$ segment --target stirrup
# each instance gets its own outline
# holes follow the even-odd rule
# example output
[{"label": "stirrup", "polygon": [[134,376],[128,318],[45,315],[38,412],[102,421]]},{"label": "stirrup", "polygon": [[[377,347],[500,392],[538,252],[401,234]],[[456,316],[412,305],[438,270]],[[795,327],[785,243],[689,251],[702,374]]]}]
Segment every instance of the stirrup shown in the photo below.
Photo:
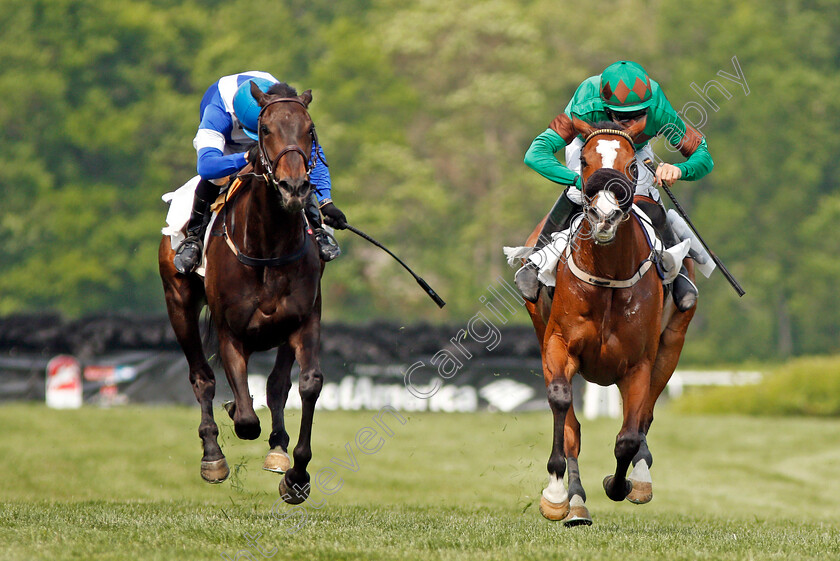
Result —
[{"label": "stirrup", "polygon": [[540,285],[537,272],[535,267],[532,263],[528,262],[517,271],[514,277],[514,283],[523,298],[529,302],[536,303],[539,293]]},{"label": "stirrup", "polygon": [[320,259],[325,262],[328,262],[333,260],[341,255],[341,250],[334,236],[333,236],[322,228],[315,228],[313,231],[319,250]]},{"label": "stirrup", "polygon": [[173,264],[178,272],[185,275],[192,273],[197,268],[201,261],[203,248],[200,238],[194,234],[189,234],[180,244],[173,259]]}]

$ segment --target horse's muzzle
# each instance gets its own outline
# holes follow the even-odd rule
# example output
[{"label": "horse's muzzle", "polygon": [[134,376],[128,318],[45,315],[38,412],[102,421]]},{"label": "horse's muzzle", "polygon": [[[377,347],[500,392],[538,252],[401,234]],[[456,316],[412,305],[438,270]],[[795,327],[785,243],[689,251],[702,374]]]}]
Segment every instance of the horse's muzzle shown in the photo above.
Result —
[{"label": "horse's muzzle", "polygon": [[287,179],[277,181],[282,206],[288,211],[292,213],[301,211],[304,207],[308,199],[311,192],[311,184],[308,179],[295,180]]}]

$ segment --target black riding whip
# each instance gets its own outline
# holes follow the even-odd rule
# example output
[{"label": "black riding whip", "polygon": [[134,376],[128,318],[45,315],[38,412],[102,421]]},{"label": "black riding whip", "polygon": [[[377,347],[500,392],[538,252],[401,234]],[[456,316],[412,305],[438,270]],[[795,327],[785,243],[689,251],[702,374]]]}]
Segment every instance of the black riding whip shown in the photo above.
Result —
[{"label": "black riding whip", "polygon": [[444,307],[445,303],[433,289],[428,284],[428,283],[411,270],[404,262],[382,244],[358,229],[346,223],[346,228],[369,242],[383,250],[391,256],[412,275],[420,286],[440,308]]},{"label": "black riding whip", "polygon": [[[695,234],[700,242],[705,247],[715,264],[741,298],[745,292],[738,282],[712,250],[708,246],[692,222],[689,217],[664,181],[661,186],[669,197],[674,205],[676,210],[689,226]],[[656,169],[651,159],[647,158],[644,161],[645,166],[656,176]]]}]

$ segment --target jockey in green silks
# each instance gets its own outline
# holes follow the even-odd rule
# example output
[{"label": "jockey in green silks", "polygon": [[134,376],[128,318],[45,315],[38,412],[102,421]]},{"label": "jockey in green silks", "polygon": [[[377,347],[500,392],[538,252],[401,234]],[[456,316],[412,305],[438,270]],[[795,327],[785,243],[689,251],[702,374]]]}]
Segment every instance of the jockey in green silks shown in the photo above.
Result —
[{"label": "jockey in green silks", "polygon": [[[708,175],[714,165],[702,134],[684,121],[671,105],[657,82],[650,78],[642,66],[632,61],[619,61],[610,65],[599,75],[588,78],[578,87],[563,113],[557,116],[545,131],[534,139],[525,155],[525,163],[547,179],[568,187],[558,199],[550,212],[538,239],[535,252],[551,241],[551,234],[568,228],[571,218],[581,210],[582,202],[580,168],[580,156],[583,140],[574,129],[572,116],[590,123],[612,121],[626,128],[646,117],[645,130],[635,139],[637,180],[635,195],[647,197],[652,201],[636,203],[648,214],[667,247],[680,242],[667,223],[665,210],[655,185],[670,185],[678,179],[693,181]],[[648,141],[658,135],[665,136],[671,146],[687,159],[677,164],[660,163],[654,176],[642,163],[646,159],[656,160]],[[536,302],[539,290],[538,272],[530,261],[516,273],[515,284],[527,301]],[[697,289],[689,279],[684,266],[674,283],[674,301],[682,312],[696,304]],[[554,155],[565,148],[565,166]]]}]

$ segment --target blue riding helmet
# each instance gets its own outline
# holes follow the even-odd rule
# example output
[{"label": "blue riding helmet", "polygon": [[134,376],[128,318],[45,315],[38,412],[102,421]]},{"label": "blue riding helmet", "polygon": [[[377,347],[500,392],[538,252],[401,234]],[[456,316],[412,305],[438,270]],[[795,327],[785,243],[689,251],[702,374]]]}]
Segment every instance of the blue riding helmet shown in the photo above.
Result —
[{"label": "blue riding helmet", "polygon": [[254,82],[262,92],[266,92],[276,82],[260,77],[251,77],[240,85],[234,95],[233,102],[233,106],[234,112],[242,127],[247,136],[256,141],[258,137],[257,129],[259,116],[261,108],[250,92],[250,82]]}]

